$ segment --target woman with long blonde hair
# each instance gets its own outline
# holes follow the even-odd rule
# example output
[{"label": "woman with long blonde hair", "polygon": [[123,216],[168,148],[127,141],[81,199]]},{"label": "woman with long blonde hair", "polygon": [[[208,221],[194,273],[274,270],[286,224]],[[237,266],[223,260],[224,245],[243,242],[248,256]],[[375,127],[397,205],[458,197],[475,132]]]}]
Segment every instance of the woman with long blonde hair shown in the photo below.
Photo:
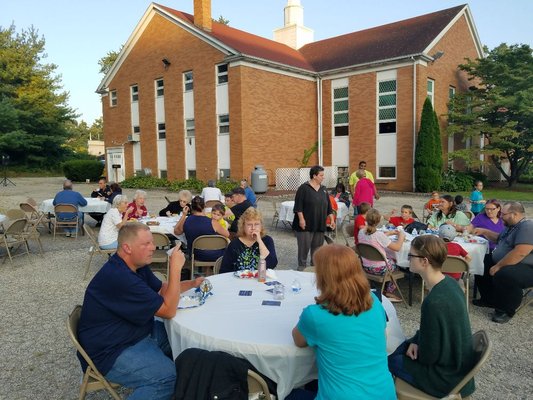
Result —
[{"label": "woman with long blonde hair", "polygon": [[[300,347],[310,346],[315,348],[318,371],[318,382],[319,389],[315,399],[350,400],[360,398],[396,399],[392,377],[387,367],[386,336],[386,315],[383,307],[378,299],[370,290],[370,286],[355,252],[346,246],[333,244],[319,248],[315,253],[313,258],[316,271],[316,283],[320,294],[315,298],[316,304],[307,306],[302,312],[299,322],[292,332],[294,343]],[[299,398],[315,398],[311,392],[298,393]]]}]

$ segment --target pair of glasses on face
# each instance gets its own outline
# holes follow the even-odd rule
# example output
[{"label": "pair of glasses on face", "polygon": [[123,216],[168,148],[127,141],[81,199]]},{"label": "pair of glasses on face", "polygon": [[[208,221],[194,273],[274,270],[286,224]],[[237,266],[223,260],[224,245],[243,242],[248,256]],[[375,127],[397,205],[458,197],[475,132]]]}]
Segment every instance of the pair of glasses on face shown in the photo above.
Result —
[{"label": "pair of glasses on face", "polygon": [[497,210],[496,206],[495,208],[485,208],[485,210],[490,212],[493,211]]},{"label": "pair of glasses on face", "polygon": [[409,253],[407,256],[407,258],[410,262],[411,258],[426,258],[426,257],[419,255],[417,255]]}]

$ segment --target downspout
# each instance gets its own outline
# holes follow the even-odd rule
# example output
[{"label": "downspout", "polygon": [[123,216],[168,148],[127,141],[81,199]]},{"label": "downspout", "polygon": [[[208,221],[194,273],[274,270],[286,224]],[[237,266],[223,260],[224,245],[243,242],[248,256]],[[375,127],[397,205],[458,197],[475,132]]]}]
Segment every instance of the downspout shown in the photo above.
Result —
[{"label": "downspout", "polygon": [[323,160],[323,148],[322,141],[323,143],[322,118],[322,80],[320,76],[317,76],[317,110],[318,140],[318,164],[322,166]]},{"label": "downspout", "polygon": [[412,161],[412,190],[414,193],[416,188],[415,183],[415,162],[416,140],[416,114],[417,106],[416,102],[417,86],[416,62],[413,56],[411,58],[413,61],[413,138]]}]

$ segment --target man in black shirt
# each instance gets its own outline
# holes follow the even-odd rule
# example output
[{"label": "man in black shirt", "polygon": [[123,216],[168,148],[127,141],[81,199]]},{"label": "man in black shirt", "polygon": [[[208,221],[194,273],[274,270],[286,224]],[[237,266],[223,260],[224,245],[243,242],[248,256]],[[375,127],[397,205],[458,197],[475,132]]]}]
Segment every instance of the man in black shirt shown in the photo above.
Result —
[{"label": "man in black shirt", "polygon": [[[104,200],[108,199],[112,192],[111,192],[110,188],[107,184],[107,180],[104,176],[98,180],[98,187],[92,191],[91,196],[93,198],[97,198],[104,201]],[[101,213],[89,213],[90,216],[97,221],[96,227],[100,227],[105,214]]]},{"label": "man in black shirt", "polygon": [[231,224],[229,231],[232,238],[234,237],[237,232],[238,220],[240,217],[248,208],[254,206],[246,199],[245,190],[241,187],[237,187],[232,190],[232,200],[235,204],[231,208],[232,213],[234,214],[235,218]]}]

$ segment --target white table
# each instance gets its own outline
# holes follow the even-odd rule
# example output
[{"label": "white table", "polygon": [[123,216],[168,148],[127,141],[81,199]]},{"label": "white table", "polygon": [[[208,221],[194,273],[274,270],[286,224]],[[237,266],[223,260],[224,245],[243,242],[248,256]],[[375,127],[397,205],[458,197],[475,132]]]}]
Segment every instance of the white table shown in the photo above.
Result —
[{"label": "white table", "polygon": [[180,216],[165,217],[143,218],[138,220],[146,225],[150,221],[155,221],[159,222],[159,225],[148,225],[151,232],[155,232],[160,233],[167,235],[172,235],[179,239],[182,243],[187,244],[185,234],[177,235],[174,234],[174,228],[180,219],[181,213]]},{"label": "white table", "polygon": [[[488,242],[482,243],[473,243],[467,242],[461,237],[457,237],[455,242],[461,245],[468,253],[472,259],[469,264],[469,274],[482,275],[484,274],[484,258],[488,250]],[[396,260],[398,265],[408,268],[409,266],[409,262],[407,256],[409,252],[411,243],[408,239],[403,244],[401,250],[395,253]],[[408,237],[412,237],[410,234]]]},{"label": "white table", "polygon": [[[288,222],[292,223],[294,218],[294,212],[293,210],[295,202],[293,201],[283,201],[280,205],[278,212],[280,221]],[[340,225],[345,216],[349,213],[349,210],[345,203],[337,201],[338,206],[337,215],[337,225]]]},{"label": "white table", "polygon": [[[283,399],[295,388],[317,378],[314,350],[310,347],[300,348],[294,345],[291,331],[298,321],[303,308],[315,302],[314,298],[317,294],[314,273],[299,272],[290,270],[285,271],[277,270],[276,275],[279,282],[283,283],[286,289],[285,299],[281,301],[281,306],[261,306],[262,300],[273,300],[272,294],[265,291],[271,287],[259,283],[254,279],[239,279],[228,273],[208,277],[213,285],[213,296],[209,297],[203,306],[196,308],[179,310],[174,318],[165,322],[174,358],[187,348],[199,348],[212,351],[223,351],[248,360],[261,372],[277,383],[278,399]],[[382,302],[388,317],[387,330],[387,353],[391,354],[405,339],[393,305],[389,300],[383,297]],[[303,290],[298,294],[292,294],[290,287],[294,279],[298,279]],[[238,296],[239,290],[252,290],[252,296],[248,297]]]},{"label": "white table", "polygon": [[[95,198],[84,198],[87,202],[87,206],[79,207],[79,211],[86,213],[101,213],[105,214],[111,207],[111,204],[106,201]],[[45,213],[54,214],[54,210],[53,199],[47,199],[42,202],[39,206],[39,210]]]}]

